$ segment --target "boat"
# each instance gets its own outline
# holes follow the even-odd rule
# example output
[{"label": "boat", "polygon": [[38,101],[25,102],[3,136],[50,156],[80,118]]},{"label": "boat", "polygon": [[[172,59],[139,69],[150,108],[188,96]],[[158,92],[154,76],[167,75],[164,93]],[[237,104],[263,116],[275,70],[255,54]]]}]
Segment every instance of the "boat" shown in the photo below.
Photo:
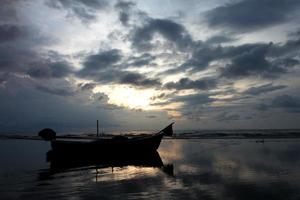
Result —
[{"label": "boat", "polygon": [[51,129],[44,129],[39,132],[39,134],[42,138],[51,142],[52,151],[58,154],[64,154],[80,156],[84,156],[101,155],[102,158],[106,156],[122,155],[139,154],[143,155],[147,152],[153,152],[157,150],[164,136],[173,136],[173,130],[172,125],[175,123],[173,122],[159,132],[149,135],[145,136],[127,137],[120,135],[109,138],[102,137],[94,139],[76,139],[64,138],[57,136],[55,132]]}]

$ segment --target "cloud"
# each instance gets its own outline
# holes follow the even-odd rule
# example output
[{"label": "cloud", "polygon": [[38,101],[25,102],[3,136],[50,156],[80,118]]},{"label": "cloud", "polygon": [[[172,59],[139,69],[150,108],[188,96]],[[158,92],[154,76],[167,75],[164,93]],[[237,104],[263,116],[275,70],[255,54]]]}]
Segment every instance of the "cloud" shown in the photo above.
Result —
[{"label": "cloud", "polygon": [[270,47],[270,45],[261,45],[255,47],[232,58],[231,63],[227,65],[223,68],[221,70],[221,76],[227,77],[229,78],[233,77],[258,76],[269,78],[278,76],[279,75],[286,72],[286,69],[274,64],[266,59],[266,56]]},{"label": "cloud", "polygon": [[6,42],[15,40],[21,38],[26,35],[25,29],[21,27],[13,24],[3,24],[1,25],[0,26],[0,43],[4,43]]},{"label": "cloud", "polygon": [[66,91],[53,88],[60,88],[63,83],[65,90],[69,83],[53,81],[42,84],[35,83],[30,79],[11,75],[9,81],[4,87],[0,87],[0,97],[1,101],[0,105],[0,109],[3,114],[0,117],[1,128],[0,132],[7,133],[11,132],[20,134],[25,133],[37,133],[41,128],[50,127],[59,132],[64,131],[92,131],[91,127],[94,127],[94,124],[97,118],[102,122],[102,126],[111,126],[116,123],[115,119],[112,116],[106,109],[97,107],[98,106],[105,107],[106,103],[104,102],[91,102],[88,96],[80,97],[81,93],[71,94]]},{"label": "cloud", "polygon": [[279,56],[277,57],[288,56],[299,56],[299,51],[298,51],[300,47],[300,34],[299,36],[292,39],[287,40],[284,44],[280,45],[273,46],[273,47],[270,52],[270,55],[274,57]]},{"label": "cloud", "polygon": [[201,106],[210,103],[214,101],[214,99],[209,97],[210,95],[206,93],[201,93],[197,94],[187,95],[181,96],[177,96],[172,99],[172,102],[183,102],[186,106],[190,107],[191,106],[199,105]]},{"label": "cloud", "polygon": [[240,115],[235,113],[222,112],[222,113],[217,116],[216,119],[216,120],[221,121],[231,121],[238,120],[240,119]]},{"label": "cloud", "polygon": [[130,16],[131,8],[136,5],[134,2],[128,1],[119,1],[115,6],[119,11],[119,19],[124,26],[127,26],[129,21]]},{"label": "cloud", "polygon": [[216,35],[214,36],[213,36],[207,39],[205,42],[209,44],[218,44],[232,42],[236,40],[236,38],[231,37],[223,35]]},{"label": "cloud", "polygon": [[[117,64],[122,58],[121,52],[116,49],[106,51],[102,51],[97,54],[94,54],[87,57],[83,63],[83,68],[76,73],[76,75],[82,78],[91,79],[98,83],[104,83],[123,84],[130,85],[138,87],[155,87],[161,84],[158,78],[149,78],[142,74],[135,72],[127,71],[123,70],[124,66],[123,64],[117,65]],[[139,57],[130,57],[128,66],[138,66],[147,63],[153,57],[149,54],[144,54]],[[125,68],[127,67],[125,64]]]},{"label": "cloud", "polygon": [[202,71],[208,68],[213,61],[224,61],[229,64],[222,66],[222,62],[218,63],[222,77],[232,78],[233,77],[240,78],[250,76],[259,76],[264,78],[277,77],[284,73],[288,72],[289,68],[300,65],[297,56],[299,56],[298,50],[300,46],[300,39],[295,39],[293,40],[288,40],[285,44],[263,43],[253,43],[230,46],[213,45],[208,42],[196,41],[192,47],[192,56],[188,59],[184,61],[184,63],[175,68],[173,68],[164,72],[166,74],[175,74],[179,72],[184,72],[188,70],[195,72]]},{"label": "cloud", "polygon": [[124,71],[120,69],[107,69],[105,70],[96,72],[96,71],[88,73],[82,74],[80,70],[78,75],[82,78],[85,78],[91,80],[91,79],[97,83],[101,83],[105,84],[109,83],[110,84],[118,84],[131,85],[136,87],[145,88],[156,87],[160,85],[161,85],[160,80],[156,78],[149,78],[142,74],[136,72]]},{"label": "cloud", "polygon": [[272,104],[273,107],[283,108],[291,111],[292,112],[300,112],[300,98],[295,96],[287,95],[280,95],[282,96],[278,96],[273,99]]},{"label": "cloud", "polygon": [[273,91],[282,89],[288,87],[284,85],[275,85],[275,86],[271,83],[263,85],[256,87],[252,87],[244,91],[243,94],[255,95],[259,95],[265,93],[271,92]]},{"label": "cloud", "polygon": [[108,2],[105,0],[49,0],[45,3],[49,6],[53,8],[59,9],[63,9],[67,10],[69,15],[73,15],[77,17],[83,22],[85,23],[90,22],[95,20],[97,15],[97,11],[105,8],[108,6]]},{"label": "cloud", "polygon": [[220,58],[224,57],[224,48],[220,46],[218,47],[213,46],[204,44],[202,43],[198,43],[198,45],[195,45],[191,58],[186,60],[180,67],[180,69],[185,70],[191,68],[192,68],[192,71],[199,71],[203,70],[207,68],[211,61],[220,59]]},{"label": "cloud", "polygon": [[52,62],[48,63],[39,63],[35,64],[35,66],[30,68],[27,72],[28,75],[35,78],[62,78],[67,76],[73,72],[72,68],[69,63],[65,62]]},{"label": "cloud", "polygon": [[300,98],[296,96],[288,95],[287,94],[285,95],[276,96],[276,97],[272,99],[271,103],[262,103],[257,106],[257,109],[262,111],[266,111],[271,109],[273,108],[282,109],[288,112],[293,113],[299,113],[300,111]]},{"label": "cloud", "polygon": [[188,78],[183,78],[176,82],[170,82],[165,84],[164,87],[167,89],[186,90],[184,89],[195,89],[206,90],[210,89],[215,88],[217,84],[217,80],[212,78],[204,78],[196,80],[191,80]]},{"label": "cloud", "polygon": [[95,83],[79,83],[78,86],[80,89],[80,90],[84,91],[88,90],[92,90],[98,85]]},{"label": "cloud", "polygon": [[300,2],[297,0],[263,0],[265,1],[257,0],[244,0],[240,1],[235,1],[222,6],[217,7],[205,13],[206,23],[212,28],[227,28],[232,30],[235,32],[253,31],[259,29],[265,28],[267,27],[285,22],[289,20],[293,20],[292,16],[300,5]]},{"label": "cloud", "polygon": [[18,3],[18,1],[10,0],[3,0],[1,1],[0,12],[0,22],[9,23],[15,23],[17,20],[18,19],[16,6]]},{"label": "cloud", "polygon": [[158,86],[160,85],[160,81],[158,79],[154,79],[148,78],[143,75],[138,73],[128,72],[121,72],[120,75],[121,75],[118,80],[118,83],[123,84],[127,84],[139,87],[153,87]]},{"label": "cloud", "polygon": [[[209,66],[211,62],[221,60],[231,60],[237,57],[248,54],[254,51],[258,54],[260,53],[260,58],[265,55],[272,44],[257,43],[237,45],[235,46],[229,46],[213,45],[208,42],[197,41],[193,46],[192,52],[192,56],[188,59],[176,69],[171,69],[174,70],[170,73],[176,73],[179,71],[185,71],[190,69],[194,72],[205,70]],[[258,50],[262,50],[259,53]],[[255,58],[252,59],[255,60]]]},{"label": "cloud", "polygon": [[42,85],[38,84],[40,85],[36,85],[36,89],[40,90],[41,91],[51,94],[61,96],[73,96],[75,93],[76,92],[69,89],[71,88],[65,88],[59,87],[53,88],[48,86]]},{"label": "cloud", "polygon": [[155,37],[155,33],[158,33],[171,43],[175,45],[176,48],[182,49],[186,48],[190,45],[192,44],[192,39],[190,35],[183,26],[173,21],[166,19],[150,19],[142,26],[137,28],[134,32],[132,36],[132,46],[140,50],[148,50],[154,47],[151,43],[151,40]]},{"label": "cloud", "polygon": [[88,76],[93,76],[93,74],[102,70],[112,68],[114,64],[121,60],[122,56],[120,50],[116,49],[110,49],[112,50],[101,51],[96,54],[91,55],[86,58],[85,59],[83,63],[83,69],[81,69],[78,73],[78,75],[83,77]]},{"label": "cloud", "polygon": [[128,66],[139,67],[140,67],[150,64],[156,57],[148,53],[145,53],[139,56],[134,56],[129,58],[128,61]]},{"label": "cloud", "polygon": [[292,58],[286,57],[288,58],[282,58],[282,59],[280,58],[274,61],[274,64],[281,66],[287,69],[290,68],[297,67],[295,66],[300,66],[300,61],[298,59]]}]

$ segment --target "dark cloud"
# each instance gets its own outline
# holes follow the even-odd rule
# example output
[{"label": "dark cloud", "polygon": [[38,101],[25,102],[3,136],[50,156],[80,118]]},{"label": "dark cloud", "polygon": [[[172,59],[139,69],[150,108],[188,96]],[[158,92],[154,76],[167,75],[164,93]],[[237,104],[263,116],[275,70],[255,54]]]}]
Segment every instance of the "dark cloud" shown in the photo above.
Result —
[{"label": "dark cloud", "polygon": [[236,40],[236,38],[231,37],[223,35],[217,35],[212,37],[211,37],[206,40],[205,42],[211,44],[218,44],[232,42]]},{"label": "dark cloud", "polygon": [[34,64],[35,66],[30,68],[27,72],[27,74],[34,78],[62,78],[67,76],[72,73],[72,69],[69,63],[65,62],[52,62],[48,63],[40,63]]},{"label": "dark cloud", "polygon": [[152,101],[159,100],[165,100],[166,99],[174,96],[173,93],[169,94],[164,93],[160,93],[160,94],[153,96],[151,98]]},{"label": "dark cloud", "polygon": [[155,56],[152,55],[148,53],[145,53],[140,56],[138,56],[130,57],[128,61],[128,66],[140,67],[143,66],[147,65],[151,63],[152,63],[153,60],[155,60]]},{"label": "dark cloud", "polygon": [[272,102],[272,106],[280,108],[284,108],[289,110],[293,112],[295,111],[300,112],[300,98],[295,96],[287,95],[282,95],[274,98]]},{"label": "dark cloud", "polygon": [[204,78],[196,80],[192,80],[188,78],[183,78],[176,82],[170,82],[165,84],[164,87],[168,89],[184,90],[187,89],[195,89],[206,90],[214,88],[217,86],[217,80],[213,78]]},{"label": "dark cloud", "polygon": [[119,69],[107,69],[102,71],[96,72],[92,72],[83,76],[79,71],[81,77],[94,80],[97,83],[105,83],[120,84],[131,85],[137,87],[145,88],[154,87],[161,85],[160,80],[156,78],[149,78],[142,74],[134,72],[127,71],[123,71]]},{"label": "dark cloud", "polygon": [[273,46],[273,47],[270,52],[270,56],[277,57],[288,56],[290,57],[299,56],[300,40],[300,36],[294,38],[293,39],[287,40],[284,44],[280,45]]},{"label": "dark cloud", "polygon": [[18,19],[17,14],[17,10],[16,8],[19,1],[13,0],[1,0],[0,13],[0,22],[7,23],[15,23]]},{"label": "dark cloud", "polygon": [[0,44],[0,71],[11,72],[23,72],[30,63],[34,61],[37,61],[37,53],[33,52],[29,47],[27,51],[13,46],[3,45]]},{"label": "dark cloud", "polygon": [[44,92],[55,95],[62,96],[71,96],[75,95],[75,91],[74,91],[69,88],[57,87],[59,88],[55,87],[50,87],[43,85],[36,85],[36,89],[37,89]]},{"label": "dark cloud", "polygon": [[181,102],[185,103],[185,105],[189,107],[189,106],[204,105],[210,103],[214,101],[214,99],[209,97],[210,95],[206,93],[201,93],[197,94],[187,95],[181,96],[177,96],[172,99],[173,102]]},{"label": "dark cloud", "polygon": [[139,87],[155,87],[160,85],[160,81],[158,79],[154,79],[148,78],[143,75],[138,73],[128,72],[123,72],[119,75],[121,75],[118,80],[118,83],[122,84],[126,84],[133,85]]},{"label": "dark cloud", "polygon": [[222,112],[222,113],[217,116],[216,119],[219,121],[231,121],[238,120],[240,119],[240,115],[235,113]]},{"label": "dark cloud", "polygon": [[132,8],[130,7],[137,5],[133,2],[131,1],[120,1],[116,3],[115,7],[119,9],[126,10],[130,8]]},{"label": "dark cloud", "polygon": [[300,65],[300,61],[298,59],[292,58],[288,58],[288,57],[286,58],[282,58],[281,60],[281,58],[274,61],[274,64],[281,66],[285,68],[290,68],[295,67]]},{"label": "dark cloud", "polygon": [[26,35],[25,29],[16,25],[10,24],[3,24],[1,25],[0,26],[0,43],[16,40],[16,39],[21,38]]},{"label": "dark cloud", "polygon": [[236,32],[245,31],[250,31],[259,29],[285,22],[292,19],[293,13],[299,8],[300,4],[299,0],[263,0],[265,1],[257,0],[243,0],[241,1],[235,1],[226,5],[217,7],[211,10],[206,13],[206,21],[210,27],[214,28],[217,27],[225,28],[229,28]]},{"label": "dark cloud", "polygon": [[122,23],[124,25],[128,25],[129,18],[129,14],[125,12],[120,12],[119,15],[119,19]]},{"label": "dark cloud", "polygon": [[108,3],[106,0],[47,0],[47,5],[53,8],[60,9],[65,9],[67,10],[69,15],[73,15],[77,17],[83,22],[88,22],[92,21],[96,19],[96,13],[97,11],[107,7]]},{"label": "dark cloud", "polygon": [[266,77],[270,78],[271,77],[275,77],[281,74],[286,72],[286,69],[274,64],[266,59],[266,56],[270,47],[270,45],[264,45],[262,46],[258,46],[253,48],[246,52],[244,52],[232,58],[231,63],[227,65],[223,68],[221,70],[221,76],[228,77],[228,78],[233,77],[257,76]]},{"label": "dark cloud", "polygon": [[149,19],[147,23],[143,26],[137,28],[134,32],[132,38],[132,43],[133,47],[138,49],[141,50],[147,50],[152,48],[151,40],[155,37],[155,33],[159,33],[161,35],[166,39],[173,44],[178,48],[182,49],[186,48],[190,45],[192,44],[192,38],[183,26],[177,23],[167,19]]},{"label": "dark cloud", "polygon": [[199,71],[203,70],[207,68],[211,61],[219,59],[223,57],[224,57],[224,48],[223,48],[220,46],[218,47],[207,45],[200,43],[194,47],[193,52],[191,58],[185,61],[179,68],[185,70],[191,68],[194,70],[192,71]]},{"label": "dark cloud", "polygon": [[124,26],[127,26],[130,18],[131,10],[132,7],[135,6],[135,3],[130,1],[119,1],[115,6],[115,8],[119,9],[119,19]]},{"label": "dark cloud", "polygon": [[[54,59],[50,59],[50,53],[41,49],[51,41],[51,44],[55,44],[55,41],[45,33],[43,33],[34,26],[29,24],[24,20],[17,19],[18,13],[21,8],[21,1],[5,1],[1,3],[0,13],[0,72],[7,73],[17,73],[21,75],[28,75],[29,71],[31,76],[35,78],[39,76],[47,76],[64,77],[71,69],[70,67],[66,67],[67,63],[60,63]],[[2,18],[1,15],[6,15],[6,17]],[[9,14],[6,12],[12,12],[13,14]],[[4,18],[5,19],[2,23],[1,22]]]},{"label": "dark cloud", "polygon": [[94,89],[97,85],[96,83],[79,83],[78,86],[82,91],[90,90]]},{"label": "dark cloud", "polygon": [[270,92],[277,90],[278,90],[288,87],[284,85],[275,85],[275,86],[271,83],[268,84],[263,85],[256,87],[252,87],[243,92],[245,94],[253,95],[257,95]]},{"label": "dark cloud", "polygon": [[[126,71],[120,69],[124,66],[115,64],[123,58],[120,51],[116,49],[107,51],[101,52],[97,54],[91,55],[86,58],[83,64],[85,66],[81,70],[76,73],[79,77],[91,79],[99,83],[106,83],[125,84],[132,85],[138,87],[155,87],[161,84],[160,83],[159,79],[153,78],[147,78],[145,75],[134,72]],[[140,57],[132,57],[130,60],[129,66],[133,65],[138,66],[144,62],[150,61],[151,55],[149,54],[144,54]]]},{"label": "dark cloud", "polygon": [[217,45],[212,45],[207,42],[198,41],[193,45],[192,56],[176,69],[172,69],[171,73],[176,73],[179,71],[185,71],[189,69],[190,69],[194,72],[201,71],[207,68],[212,61],[215,61],[225,59],[229,59],[229,60],[237,56],[245,54],[250,51],[254,51],[252,50],[256,48],[259,49],[267,48],[271,45],[269,44],[254,43],[252,44],[246,44],[234,46],[226,46],[224,47],[220,45],[216,46]]},{"label": "dark cloud", "polygon": [[207,68],[210,62],[218,60],[229,60],[231,63],[222,68],[222,76],[231,77],[241,77],[253,75],[258,75],[264,77],[276,77],[283,73],[286,73],[289,67],[293,67],[299,65],[299,60],[294,58],[294,57],[298,55],[298,49],[300,46],[300,39],[288,40],[285,44],[263,43],[244,44],[235,46],[220,46],[206,45],[201,43],[196,46],[194,50],[191,58],[181,65],[181,68],[185,69],[192,68],[193,71],[200,71]]},{"label": "dark cloud", "polygon": [[[24,72],[29,65],[33,62],[38,62],[41,56],[36,52],[36,48],[38,47],[47,40],[46,38],[42,39],[39,35],[39,32],[37,31],[33,33],[33,28],[26,26],[22,25],[21,23],[15,22],[8,23],[8,20],[2,24],[0,22],[0,71],[13,72]],[[15,4],[12,1],[11,4]]]},{"label": "dark cloud", "polygon": [[116,49],[111,49],[113,50],[102,51],[97,54],[94,54],[87,57],[83,63],[83,69],[78,72],[78,75],[83,77],[88,76],[93,76],[93,74],[98,72],[104,69],[108,69],[113,67],[114,64],[121,60],[122,56],[120,51]]},{"label": "dark cloud", "polygon": [[263,111],[269,110],[273,108],[277,108],[282,109],[288,112],[293,113],[299,113],[300,111],[300,98],[296,96],[286,95],[279,95],[281,96],[277,96],[269,103],[262,103],[257,106],[257,109]]},{"label": "dark cloud", "polygon": [[[291,67],[299,66],[300,62],[298,58],[299,56],[300,39],[292,39],[294,40],[289,40],[285,43],[281,44],[282,43],[273,44],[275,43],[256,43],[244,44],[233,46],[214,45],[209,42],[196,41],[191,47],[192,53],[190,57],[181,64],[165,71],[159,74],[164,75],[175,74],[181,72],[186,72],[193,73],[207,69],[213,61],[221,61],[216,65],[221,77],[230,78],[242,78],[250,76],[258,76],[262,78],[277,78],[282,74],[289,72]],[[227,63],[224,67],[222,63]]]},{"label": "dark cloud", "polygon": [[[82,103],[81,99],[78,99],[80,94],[74,94],[74,95],[67,90],[68,86],[68,82],[52,82],[52,84],[40,84],[33,82],[29,79],[24,78],[11,75],[9,81],[4,87],[0,87],[0,97],[1,101],[0,108],[2,115],[0,115],[0,120],[1,128],[0,132],[12,133],[37,133],[41,128],[50,127],[61,133],[61,131],[92,131],[96,120],[98,119],[102,122],[102,126],[108,126],[116,122],[109,112],[104,109],[96,107],[101,104],[105,108],[105,103],[94,105],[89,99],[85,97],[82,99],[86,103]],[[62,84],[64,84],[65,91],[60,89]]]}]

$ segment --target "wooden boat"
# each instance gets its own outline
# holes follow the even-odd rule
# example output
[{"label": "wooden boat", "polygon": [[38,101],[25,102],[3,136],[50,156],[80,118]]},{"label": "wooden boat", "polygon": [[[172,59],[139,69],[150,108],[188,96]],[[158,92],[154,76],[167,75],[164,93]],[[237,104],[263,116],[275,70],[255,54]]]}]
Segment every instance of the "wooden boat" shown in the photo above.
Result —
[{"label": "wooden boat", "polygon": [[50,140],[52,149],[54,152],[58,152],[60,154],[71,154],[79,156],[82,155],[91,155],[95,154],[103,156],[110,155],[108,156],[119,155],[126,155],[134,153],[135,154],[143,154],[146,152],[152,152],[157,150],[162,140],[163,136],[172,136],[173,132],[172,125],[174,124],[172,123],[166,127],[162,130],[156,133],[146,136],[134,137],[130,138],[123,136],[117,136],[110,138],[99,138],[91,140],[68,139],[56,137],[56,135],[54,131],[50,129],[45,129],[39,132],[39,136],[43,137],[46,140]]}]

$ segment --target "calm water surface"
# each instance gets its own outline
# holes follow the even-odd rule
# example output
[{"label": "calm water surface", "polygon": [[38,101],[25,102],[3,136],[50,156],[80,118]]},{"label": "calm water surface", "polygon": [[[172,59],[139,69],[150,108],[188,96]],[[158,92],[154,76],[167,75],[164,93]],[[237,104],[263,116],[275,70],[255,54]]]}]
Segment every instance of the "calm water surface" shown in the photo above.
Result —
[{"label": "calm water surface", "polygon": [[51,148],[47,142],[41,141],[9,140],[0,140],[0,199],[135,199],[246,199],[300,199],[300,139],[267,140],[263,143],[259,143],[254,140],[212,140],[186,139],[184,140],[163,140],[158,152],[165,166],[173,166],[173,174],[161,167],[143,167],[131,166],[119,167],[87,166],[79,168],[63,170],[58,173],[49,173],[50,164],[46,162],[46,152]]}]

